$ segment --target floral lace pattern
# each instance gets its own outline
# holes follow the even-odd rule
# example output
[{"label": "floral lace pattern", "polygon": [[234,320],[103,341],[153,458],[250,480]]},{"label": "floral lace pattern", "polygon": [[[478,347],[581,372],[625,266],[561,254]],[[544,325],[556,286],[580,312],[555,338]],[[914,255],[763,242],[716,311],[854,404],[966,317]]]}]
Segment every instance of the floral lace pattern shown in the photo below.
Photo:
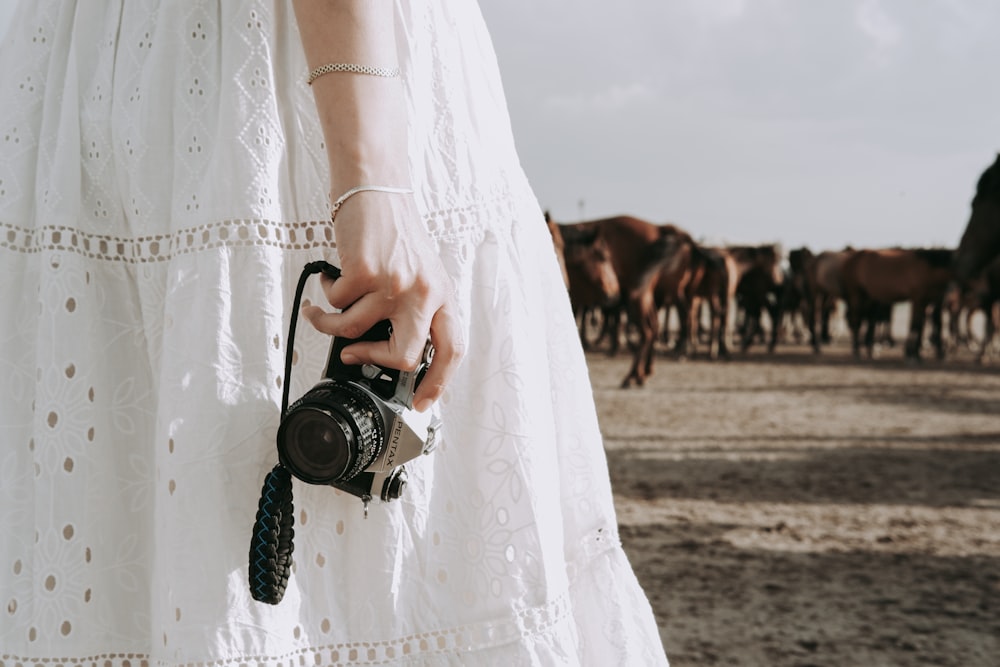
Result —
[{"label": "floral lace pattern", "polygon": [[[297,397],[321,377],[330,339],[302,326],[294,342],[294,373],[282,376],[292,294],[303,263],[336,254],[323,147],[289,2],[257,0],[195,2],[46,0],[22,3],[0,58],[0,262],[0,584],[0,667],[214,665],[400,664],[427,665],[665,664],[653,616],[619,544],[607,471],[587,373],[548,233],[516,158],[492,52],[477,7],[468,0],[415,0],[397,5],[401,76],[410,102],[411,165],[423,219],[456,286],[468,355],[437,408],[445,426],[436,452],[411,462],[405,497],[362,512],[359,500],[331,488],[295,483],[295,563],[284,601],[275,607],[253,602],[247,585],[247,551],[260,483],[277,458],[274,443],[283,384]],[[319,285],[308,284],[307,298],[321,300]]]}]

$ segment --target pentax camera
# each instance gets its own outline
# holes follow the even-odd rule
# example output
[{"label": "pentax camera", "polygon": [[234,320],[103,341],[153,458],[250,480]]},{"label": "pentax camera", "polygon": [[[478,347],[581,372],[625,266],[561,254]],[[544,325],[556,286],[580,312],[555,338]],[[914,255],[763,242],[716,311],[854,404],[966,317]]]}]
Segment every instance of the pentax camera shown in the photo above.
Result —
[{"label": "pentax camera", "polygon": [[[332,341],[323,379],[283,412],[277,434],[278,461],[295,477],[310,484],[329,485],[359,497],[367,504],[373,498],[387,501],[401,497],[406,483],[405,463],[433,449],[439,426],[438,419],[412,410],[413,397],[433,358],[433,348],[428,341],[418,366],[411,372],[371,365],[346,365],[341,360],[341,352],[346,346],[359,341],[388,340],[392,333],[389,321],[381,321],[358,339],[335,337]],[[340,274],[334,266],[322,270],[335,279]]]},{"label": "pentax camera", "polygon": [[389,321],[380,322],[358,339],[333,338],[323,379],[289,406],[289,392],[296,324],[304,285],[311,275],[321,272],[336,280],[341,271],[324,261],[307,263],[300,276],[293,301],[285,361],[281,416],[277,436],[278,464],[265,476],[251,538],[249,553],[248,582],[253,599],[269,604],[280,603],[291,575],[294,529],[292,476],[311,484],[329,485],[363,499],[365,516],[372,497],[386,502],[401,497],[406,483],[405,463],[434,449],[440,421],[412,409],[412,400],[432,361],[433,349],[428,341],[418,367],[409,372],[369,365],[346,365],[340,360],[343,348],[355,342],[388,340],[392,333]]}]

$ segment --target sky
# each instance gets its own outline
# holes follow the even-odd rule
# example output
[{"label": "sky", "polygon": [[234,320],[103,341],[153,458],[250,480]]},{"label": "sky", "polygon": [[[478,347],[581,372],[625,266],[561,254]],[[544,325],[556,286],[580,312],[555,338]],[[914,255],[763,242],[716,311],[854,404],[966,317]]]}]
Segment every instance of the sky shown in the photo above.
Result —
[{"label": "sky", "polygon": [[815,251],[845,246],[956,246],[966,223],[977,177],[1000,153],[1000,3],[995,0],[558,0],[480,0],[500,65],[520,159],[541,203],[557,221],[572,222],[623,213],[679,225],[699,239],[715,243],[781,243],[787,248],[807,245]]},{"label": "sky", "polygon": [[[1000,1],[987,0],[479,0],[497,52],[521,162],[542,205],[560,222],[623,214],[680,225],[701,240],[716,243],[781,243],[787,248],[805,245],[817,250],[854,246],[956,246],[967,221],[975,181],[1000,151]],[[15,2],[0,0],[0,33],[5,32]]]}]

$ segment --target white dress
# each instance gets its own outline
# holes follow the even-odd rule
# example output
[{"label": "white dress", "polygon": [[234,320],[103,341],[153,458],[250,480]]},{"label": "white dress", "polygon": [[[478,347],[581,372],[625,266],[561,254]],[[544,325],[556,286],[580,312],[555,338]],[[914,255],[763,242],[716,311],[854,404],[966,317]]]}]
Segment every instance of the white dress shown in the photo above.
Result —
[{"label": "white dress", "polygon": [[[642,665],[666,663],[652,611],[619,544],[606,464],[588,377],[550,240],[515,153],[492,47],[474,1],[416,0],[398,2],[399,63],[410,109],[411,162],[422,216],[458,286],[469,353],[437,411],[445,424],[439,449],[408,464],[410,482],[402,499],[373,505],[366,520],[359,499],[327,487],[295,483],[295,564],[284,600],[273,606],[253,601],[248,588],[248,547],[263,478],[275,463],[284,352],[295,282],[306,261],[337,258],[330,228],[326,158],[290,2],[23,1],[0,53],[0,666],[47,664],[128,667],[159,665]],[[300,326],[291,389],[293,400],[320,379],[330,339]]]}]

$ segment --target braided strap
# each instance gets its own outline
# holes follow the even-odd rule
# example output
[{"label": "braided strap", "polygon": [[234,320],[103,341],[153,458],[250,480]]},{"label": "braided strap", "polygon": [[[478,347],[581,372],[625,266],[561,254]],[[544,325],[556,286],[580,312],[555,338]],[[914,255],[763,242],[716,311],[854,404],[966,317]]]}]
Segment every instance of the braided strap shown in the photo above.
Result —
[{"label": "braided strap", "polygon": [[267,476],[263,485],[249,552],[249,584],[252,596],[257,601],[274,605],[280,602],[286,589],[292,563],[293,539],[293,516],[292,485],[290,473],[279,463]]},{"label": "braided strap", "polygon": [[351,63],[328,63],[312,70],[309,74],[307,82],[310,86],[318,78],[323,75],[335,72],[342,72],[382,77],[393,78],[398,77],[400,73],[400,69],[396,67],[389,68],[355,64]]}]

